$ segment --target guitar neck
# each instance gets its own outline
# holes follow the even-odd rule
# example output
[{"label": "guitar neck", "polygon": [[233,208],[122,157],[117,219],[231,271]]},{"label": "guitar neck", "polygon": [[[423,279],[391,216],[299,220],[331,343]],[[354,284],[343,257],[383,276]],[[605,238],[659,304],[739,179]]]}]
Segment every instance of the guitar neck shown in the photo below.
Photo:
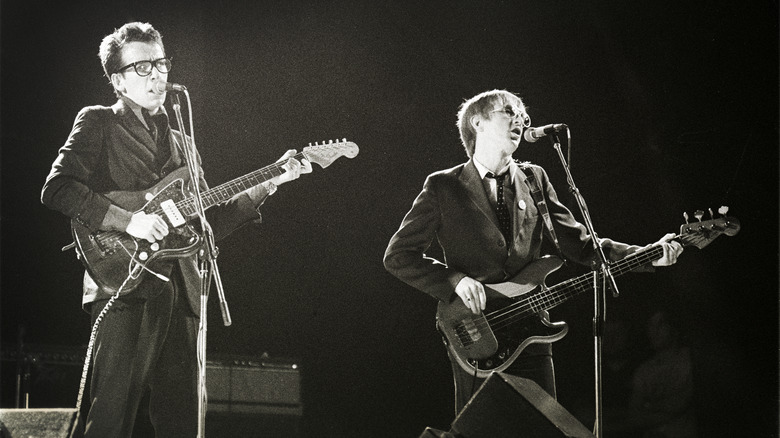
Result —
[{"label": "guitar neck", "polygon": [[[542,310],[547,310],[551,309],[573,297],[593,289],[593,273],[587,273],[554,285],[543,291],[528,298],[529,304],[535,313],[537,313]],[[654,246],[638,252],[612,264],[609,267],[611,273],[615,276],[619,276],[634,270],[641,266],[660,258],[663,254],[663,248],[659,246]],[[598,277],[598,281],[602,281],[604,273],[599,272]]]},{"label": "guitar neck", "polygon": [[[239,193],[283,174],[284,170],[282,166],[286,163],[286,161],[272,164],[230,181],[202,192],[202,197],[204,209],[208,208],[228,200]],[[179,203],[178,207],[185,215],[190,216],[196,214],[196,206],[193,198],[188,198]],[[299,160],[308,158],[305,152],[299,152],[293,158]]]},{"label": "guitar neck", "polygon": [[[735,218],[725,217],[687,224],[682,226],[680,234],[676,235],[674,239],[684,246],[693,246],[702,249],[722,234],[732,236],[738,234],[740,227],[739,221]],[[529,306],[535,312],[550,309],[579,294],[591,290],[594,282],[592,272],[571,279],[555,285],[532,296],[527,299]],[[618,276],[634,270],[663,256],[663,247],[656,245],[640,251],[621,260],[610,264],[609,269],[614,276]],[[598,282],[603,281],[603,273],[599,271]]]}]

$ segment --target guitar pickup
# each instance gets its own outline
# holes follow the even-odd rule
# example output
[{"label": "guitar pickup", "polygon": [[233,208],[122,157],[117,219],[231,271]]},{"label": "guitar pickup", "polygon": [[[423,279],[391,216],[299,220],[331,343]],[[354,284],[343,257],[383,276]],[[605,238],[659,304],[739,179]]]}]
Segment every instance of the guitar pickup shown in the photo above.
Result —
[{"label": "guitar pickup", "polygon": [[462,324],[458,328],[458,334],[460,339],[463,346],[466,347],[478,341],[483,337],[472,318],[462,320]]},{"label": "guitar pickup", "polygon": [[162,202],[160,206],[165,214],[169,222],[173,227],[177,227],[184,224],[186,222],[182,214],[181,214],[174,201],[170,199]]}]

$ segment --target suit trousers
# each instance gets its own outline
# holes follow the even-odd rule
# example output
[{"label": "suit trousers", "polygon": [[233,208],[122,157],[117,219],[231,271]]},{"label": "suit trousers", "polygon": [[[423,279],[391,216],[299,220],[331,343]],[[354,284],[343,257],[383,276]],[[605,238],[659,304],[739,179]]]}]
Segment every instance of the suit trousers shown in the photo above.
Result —
[{"label": "suit trousers", "polygon": [[[197,381],[198,374],[196,345],[199,318],[190,310],[179,269],[175,268],[170,282],[166,284],[158,295],[143,299],[133,298],[132,293],[115,301],[100,323],[95,344],[90,392],[91,404],[85,426],[85,437],[131,437],[140,402],[148,389],[150,391],[149,417],[158,437],[193,437],[197,435],[198,425]],[[93,323],[105,305],[106,301],[93,302],[90,310]]]}]

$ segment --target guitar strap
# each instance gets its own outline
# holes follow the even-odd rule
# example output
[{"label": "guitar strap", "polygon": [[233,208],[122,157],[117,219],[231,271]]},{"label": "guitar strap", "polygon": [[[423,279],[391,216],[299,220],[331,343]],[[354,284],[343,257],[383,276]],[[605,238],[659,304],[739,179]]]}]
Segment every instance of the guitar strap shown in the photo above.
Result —
[{"label": "guitar strap", "polygon": [[527,178],[526,183],[529,187],[532,198],[533,198],[537,208],[543,219],[548,235],[554,244],[560,258],[565,261],[566,259],[563,255],[559,243],[556,232],[555,232],[541,187],[531,168],[521,164],[520,166]]}]

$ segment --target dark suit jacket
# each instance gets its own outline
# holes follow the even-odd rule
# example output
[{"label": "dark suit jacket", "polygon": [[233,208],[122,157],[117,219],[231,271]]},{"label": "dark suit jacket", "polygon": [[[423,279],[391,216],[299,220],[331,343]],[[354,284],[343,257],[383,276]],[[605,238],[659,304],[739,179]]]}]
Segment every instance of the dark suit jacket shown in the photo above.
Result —
[{"label": "dark suit jacket", "polygon": [[[513,242],[507,242],[500,231],[496,214],[490,203],[478,171],[472,160],[453,168],[436,172],[428,176],[421,192],[404,218],[398,231],[393,235],[385,252],[384,261],[386,269],[404,282],[445,302],[452,300],[455,287],[464,276],[469,276],[483,283],[495,283],[505,281],[519,272],[529,263],[539,258],[545,227],[527,184],[527,178],[520,166],[529,166],[542,188],[561,248],[566,257],[576,262],[586,264],[595,257],[592,244],[584,226],[577,222],[567,207],[560,203],[545,171],[540,166],[513,163],[510,167],[513,182],[514,200],[510,203],[513,231]],[[603,244],[610,258],[619,259],[640,248],[604,239]],[[434,241],[438,241],[444,253],[444,261],[424,256]]]},{"label": "dark suit jacket", "polygon": [[[164,128],[160,134],[168,137],[171,158],[161,167],[156,161],[159,151],[149,132],[126,103],[121,99],[112,107],[96,106],[86,107],[80,111],[65,145],[61,148],[43,187],[41,198],[43,203],[94,230],[106,228],[124,230],[121,225],[123,218],[118,218],[117,210],[103,194],[112,191],[142,191],[152,186],[168,173],[186,164],[177,144],[182,144],[182,134],[168,127],[165,107],[161,108],[165,117]],[[241,194],[207,211],[207,217],[218,239],[249,220],[258,219],[254,204],[247,194]],[[191,307],[197,315],[200,304],[200,284],[195,257],[158,263],[158,272],[169,277],[175,264],[180,265]],[[85,272],[83,304],[98,300],[111,298],[111,294],[100,289]],[[165,283],[155,277],[148,275],[133,291],[134,296],[141,297],[158,292]],[[201,170],[200,187],[205,190],[207,186]]]}]

